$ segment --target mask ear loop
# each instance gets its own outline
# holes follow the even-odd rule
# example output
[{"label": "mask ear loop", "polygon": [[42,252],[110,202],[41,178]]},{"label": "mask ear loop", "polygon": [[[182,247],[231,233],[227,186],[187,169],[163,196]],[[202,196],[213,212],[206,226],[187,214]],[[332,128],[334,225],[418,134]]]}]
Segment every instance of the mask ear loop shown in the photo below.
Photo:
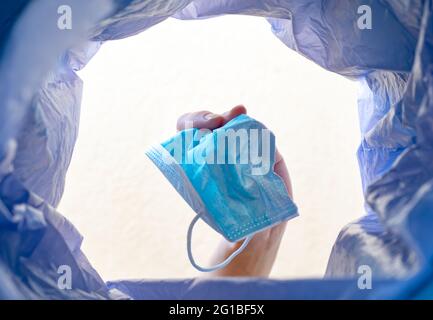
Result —
[{"label": "mask ear loop", "polygon": [[200,215],[196,215],[192,221],[188,229],[187,238],[187,247],[188,257],[193,267],[202,272],[211,272],[216,270],[221,269],[228,265],[233,259],[243,251],[248,244],[252,237],[251,236],[246,238],[245,239],[240,247],[234,252],[224,261],[214,266],[206,268],[207,267],[202,267],[195,262],[192,252],[192,237],[193,229],[196,223],[200,219]]}]

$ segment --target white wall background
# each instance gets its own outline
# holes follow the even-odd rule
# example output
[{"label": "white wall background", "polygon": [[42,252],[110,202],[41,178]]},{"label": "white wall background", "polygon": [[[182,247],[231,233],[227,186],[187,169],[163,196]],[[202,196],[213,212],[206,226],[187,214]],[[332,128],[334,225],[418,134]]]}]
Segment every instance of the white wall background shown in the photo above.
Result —
[{"label": "white wall background", "polygon": [[[241,102],[247,107],[250,115],[263,122],[276,134],[278,146],[285,158],[292,178],[295,199],[300,209],[300,217],[290,221],[272,276],[282,278],[319,277],[324,273],[330,251],[339,231],[344,225],[362,214],[362,195],[355,152],[359,141],[355,83],[324,70],[288,49],[271,33],[269,25],[263,18],[232,16],[200,21],[168,20],[135,37],[107,43],[90,63],[80,74],[85,83],[79,138],[67,179],[66,191],[59,210],[73,222],[85,237],[83,249],[95,267],[106,280],[122,278],[175,278],[197,276],[197,272],[190,266],[186,253],[186,230],[194,213],[143,153],[150,144],[160,142],[174,134],[176,118],[184,112],[204,109],[221,112]],[[220,237],[202,224],[197,228],[194,239],[196,256],[204,263]]]}]

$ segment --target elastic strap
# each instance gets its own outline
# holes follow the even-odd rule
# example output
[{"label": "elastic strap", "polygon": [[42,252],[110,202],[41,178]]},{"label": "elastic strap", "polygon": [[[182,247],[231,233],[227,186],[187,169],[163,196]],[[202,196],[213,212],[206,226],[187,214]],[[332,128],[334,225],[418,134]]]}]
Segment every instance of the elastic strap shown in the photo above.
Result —
[{"label": "elastic strap", "polygon": [[187,238],[187,247],[188,257],[193,267],[202,272],[210,272],[221,269],[228,265],[233,259],[243,251],[248,244],[252,237],[246,237],[241,246],[226,259],[222,262],[214,266],[208,268],[202,267],[196,263],[193,257],[192,250],[192,235],[195,224],[200,219],[200,215],[196,215],[192,221],[188,229]]}]

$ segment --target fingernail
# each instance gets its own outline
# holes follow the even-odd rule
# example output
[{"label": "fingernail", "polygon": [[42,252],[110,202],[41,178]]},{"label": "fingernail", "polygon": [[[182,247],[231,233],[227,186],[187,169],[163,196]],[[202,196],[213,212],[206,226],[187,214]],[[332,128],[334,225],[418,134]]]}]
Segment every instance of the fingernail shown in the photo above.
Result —
[{"label": "fingernail", "polygon": [[210,120],[218,117],[220,115],[212,113],[208,113],[204,115],[204,117],[206,120]]}]

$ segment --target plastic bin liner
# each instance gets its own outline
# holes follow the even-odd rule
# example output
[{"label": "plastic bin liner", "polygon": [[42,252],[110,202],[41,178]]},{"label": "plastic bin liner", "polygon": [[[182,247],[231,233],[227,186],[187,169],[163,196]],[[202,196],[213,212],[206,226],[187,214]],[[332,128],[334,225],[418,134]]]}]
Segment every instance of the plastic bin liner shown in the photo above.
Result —
[{"label": "plastic bin liner", "polygon": [[[329,0],[164,0],[45,0],[41,1],[7,0],[0,3],[0,166],[0,298],[162,299],[167,298],[348,298],[405,297],[424,298],[433,296],[433,285],[431,269],[433,246],[429,232],[433,226],[433,123],[431,60],[433,38],[431,0],[353,0],[349,1]],[[248,14],[268,19],[272,31],[284,44],[326,69],[358,81],[361,88],[358,105],[362,138],[357,154],[366,202],[364,217],[345,226],[338,236],[330,257],[325,279],[290,281],[250,279],[218,279],[104,282],[93,268],[80,249],[82,237],[70,222],[55,210],[62,196],[65,176],[72,154],[78,130],[82,84],[75,71],[82,69],[105,41],[132,36],[170,17],[181,19],[203,19],[223,14]],[[59,5],[69,5],[81,14],[74,16],[72,29],[65,32],[56,27]],[[374,290],[364,291],[356,289],[359,265],[370,265],[375,280]],[[357,24],[361,4],[371,7],[373,29],[361,30]],[[69,291],[59,287],[60,266],[69,266],[74,284]]]}]

